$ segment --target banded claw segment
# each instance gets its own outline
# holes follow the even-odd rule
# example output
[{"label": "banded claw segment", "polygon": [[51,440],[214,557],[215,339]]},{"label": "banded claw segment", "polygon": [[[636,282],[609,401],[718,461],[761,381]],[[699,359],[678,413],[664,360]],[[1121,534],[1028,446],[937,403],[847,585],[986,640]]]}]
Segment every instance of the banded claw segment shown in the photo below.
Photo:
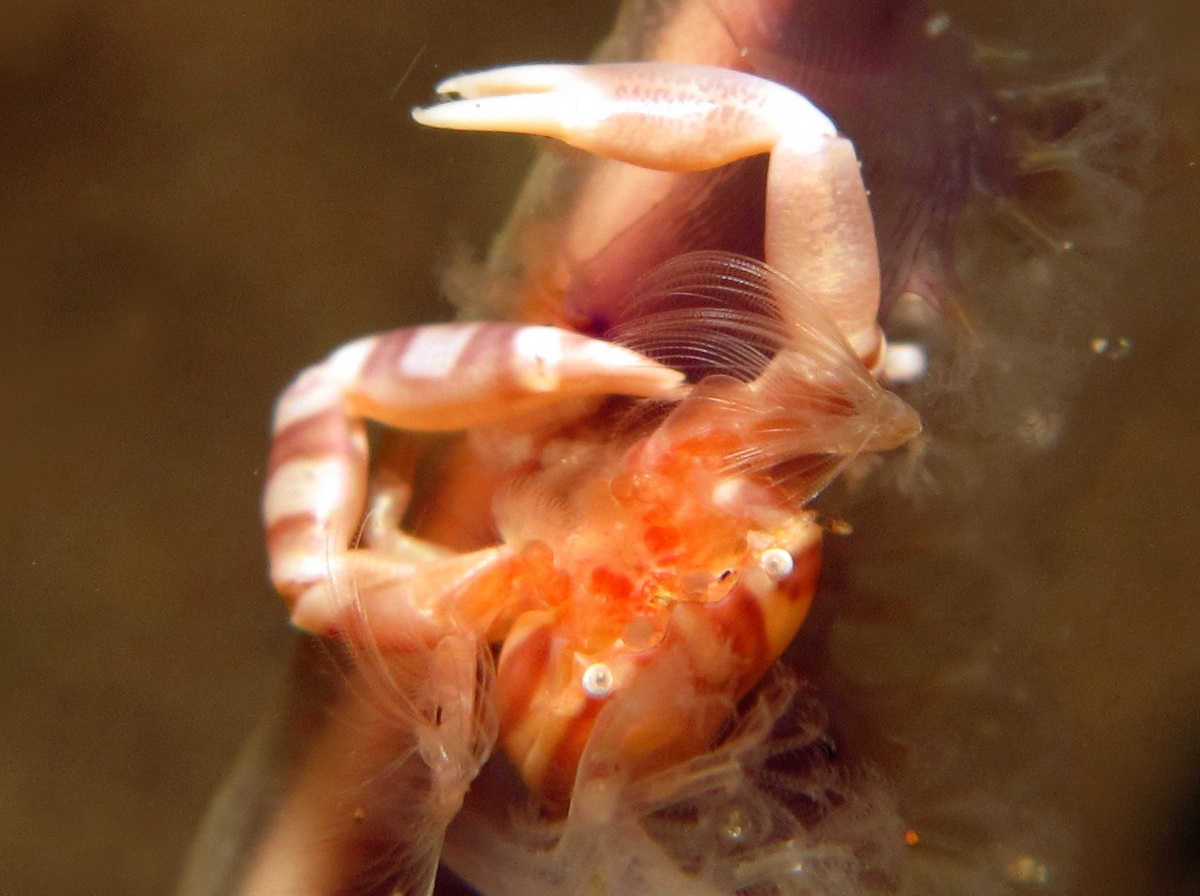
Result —
[{"label": "banded claw segment", "polygon": [[[484,426],[550,408],[570,398],[616,394],[667,400],[679,399],[689,391],[683,374],[627,348],[559,328],[494,322],[437,324],[395,331],[357,340],[301,374],[281,396],[275,415],[272,450],[263,506],[273,583],[292,605],[295,623],[306,630],[324,632],[338,629],[349,598],[398,590],[425,561],[443,553],[410,537],[405,539],[403,556],[351,546],[360,527],[367,499],[368,453],[364,422],[369,419],[410,432],[454,432]],[[410,489],[404,484],[392,487],[388,517],[400,520]],[[376,621],[384,617],[384,610],[374,610]]]}]

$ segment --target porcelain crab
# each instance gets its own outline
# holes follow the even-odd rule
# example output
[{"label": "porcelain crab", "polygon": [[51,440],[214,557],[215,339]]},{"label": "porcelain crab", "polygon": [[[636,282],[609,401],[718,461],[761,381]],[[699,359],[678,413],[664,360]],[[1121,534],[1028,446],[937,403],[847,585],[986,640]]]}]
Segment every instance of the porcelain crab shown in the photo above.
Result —
[{"label": "porcelain crab", "polygon": [[[886,353],[876,317],[881,283],[871,215],[853,147],[809,100],[782,85],[726,68],[650,63],[579,66],[522,66],[451,78],[438,91],[455,99],[414,113],[427,126],[539,133],[633,165],[675,171],[712,169],[749,156],[769,153],[764,262],[723,252],[688,253],[645,275],[620,318],[598,337],[544,324],[469,322],[433,325],[360,339],[300,376],[280,399],[264,507],[273,580],[305,630],[347,639],[414,740],[409,761],[422,765],[423,785],[411,793],[433,833],[448,824],[491,745],[493,708],[507,756],[549,811],[568,811],[576,788],[643,777],[703,753],[788,643],[804,618],[816,581],[821,530],[802,505],[857,453],[896,447],[919,430],[915,413],[873,378]],[[496,543],[458,553],[404,529],[411,466],[383,465],[368,492],[367,419],[408,433],[468,431],[477,457],[488,459],[490,486],[473,497],[495,521]],[[427,887],[436,850],[425,850],[403,891]],[[480,672],[497,650],[494,692]]]}]

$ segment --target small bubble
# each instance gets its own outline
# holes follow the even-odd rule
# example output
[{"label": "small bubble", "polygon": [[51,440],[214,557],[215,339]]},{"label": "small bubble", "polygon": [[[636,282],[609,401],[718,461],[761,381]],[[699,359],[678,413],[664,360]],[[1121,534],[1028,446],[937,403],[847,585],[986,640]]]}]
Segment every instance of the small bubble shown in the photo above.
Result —
[{"label": "small bubble", "polygon": [[1093,354],[1113,361],[1126,359],[1133,350],[1133,343],[1131,339],[1122,336],[1111,339],[1103,337],[1096,337],[1091,340],[1090,347]]},{"label": "small bubble", "polygon": [[718,831],[720,837],[727,846],[736,846],[741,844],[748,838],[751,821],[749,816],[743,808],[733,808],[723,818]]},{"label": "small bubble", "polygon": [[884,360],[884,375],[889,382],[900,384],[912,384],[924,378],[928,370],[928,356],[923,346],[913,342],[897,342],[889,345]]}]

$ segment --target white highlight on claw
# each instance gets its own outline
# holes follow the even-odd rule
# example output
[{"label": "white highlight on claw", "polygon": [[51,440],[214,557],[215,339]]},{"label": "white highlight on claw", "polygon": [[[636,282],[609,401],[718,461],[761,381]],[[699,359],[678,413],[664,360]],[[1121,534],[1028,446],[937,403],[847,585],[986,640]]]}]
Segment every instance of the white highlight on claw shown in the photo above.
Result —
[{"label": "white highlight on claw", "polygon": [[518,377],[526,387],[535,392],[550,392],[558,386],[563,355],[562,333],[552,327],[527,327],[518,331],[514,341],[515,367]]},{"label": "white highlight on claw", "polygon": [[333,516],[342,505],[345,485],[344,466],[341,459],[323,456],[314,458],[298,458],[287,463],[273,473],[268,482],[264,499],[264,517],[268,526],[287,518],[300,516],[324,519]]},{"label": "white highlight on claw", "polygon": [[790,552],[782,548],[776,547],[764,551],[760,558],[760,566],[768,575],[777,580],[788,577],[794,569],[794,560]]},{"label": "white highlight on claw", "polygon": [[594,698],[602,698],[611,694],[615,684],[610,667],[603,663],[594,663],[585,669],[581,678],[582,687],[588,695]]},{"label": "white highlight on claw", "polygon": [[454,326],[444,326],[432,325],[416,328],[412,339],[399,360],[399,373],[403,376],[418,379],[443,380],[453,373],[467,347],[478,331],[478,323]]}]

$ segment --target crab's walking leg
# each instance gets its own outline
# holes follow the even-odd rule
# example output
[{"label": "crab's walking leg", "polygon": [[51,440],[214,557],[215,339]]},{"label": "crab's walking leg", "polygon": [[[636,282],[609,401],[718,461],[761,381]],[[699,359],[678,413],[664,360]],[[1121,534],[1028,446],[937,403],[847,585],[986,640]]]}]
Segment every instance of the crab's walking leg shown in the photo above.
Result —
[{"label": "crab's walking leg", "polygon": [[781,85],[744,73],[715,67],[658,63],[516,66],[454,77],[438,84],[439,95],[461,98],[413,112],[418,123],[454,129],[511,131],[552,137],[597,154],[645,167],[674,171],[707,170],[760,153],[770,153],[765,238],[766,261],[798,284],[821,303],[869,368],[881,361],[882,337],[876,321],[880,291],[879,263],[873,223],[855,151],[825,115],[801,95]]},{"label": "crab's walking leg", "polygon": [[[683,375],[622,347],[551,327],[496,323],[458,323],[426,326],[369,337],[351,343],[300,375],[282,395],[276,411],[264,506],[272,581],[291,606],[295,625],[319,633],[336,632],[351,601],[369,603],[375,594],[392,592],[440,550],[410,538],[404,551],[354,548],[365,506],[368,465],[365,419],[411,431],[455,431],[498,422],[575,397],[614,394],[662,398],[679,397]],[[392,599],[370,609],[372,621],[387,625],[387,613],[415,614]],[[459,568],[445,560],[447,576],[469,575],[474,561],[469,554]],[[392,508],[388,514],[397,519],[404,508]]]}]

